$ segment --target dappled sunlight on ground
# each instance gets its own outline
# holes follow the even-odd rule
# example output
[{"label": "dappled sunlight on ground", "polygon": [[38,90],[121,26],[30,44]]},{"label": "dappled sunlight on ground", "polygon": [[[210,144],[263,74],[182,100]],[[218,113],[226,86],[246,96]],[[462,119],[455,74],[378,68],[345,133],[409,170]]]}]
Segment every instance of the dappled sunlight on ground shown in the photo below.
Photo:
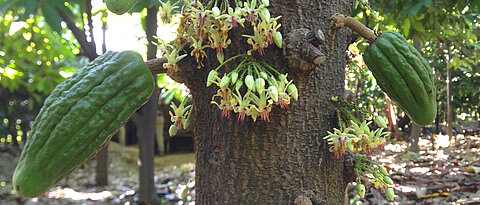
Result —
[{"label": "dappled sunlight on ground", "polygon": [[[90,205],[105,204],[137,204],[138,174],[138,168],[134,159],[138,159],[138,148],[134,147],[121,148],[116,144],[112,143],[109,150],[109,185],[104,187],[95,187],[95,168],[96,162],[92,160],[72,173],[68,175],[67,179],[63,179],[59,182],[57,187],[37,198],[28,199],[19,196],[12,191],[11,178],[20,154],[19,150],[11,152],[0,152],[0,205],[34,204],[45,205],[53,204],[57,205],[69,204],[73,205],[82,204]],[[193,204],[194,198],[194,189],[192,189],[193,183],[188,184],[190,179],[194,178],[194,170],[195,166],[193,153],[186,153],[184,154],[173,154],[155,158],[155,167],[154,182],[157,195],[162,200],[162,204]],[[180,199],[181,194],[187,183],[191,190],[184,199]]]},{"label": "dappled sunlight on ground", "polygon": [[63,188],[59,187],[52,191],[51,191],[47,194],[48,198],[59,199],[57,198],[62,198],[76,200],[84,200],[95,201],[102,200],[102,201],[108,198],[112,197],[112,193],[110,191],[94,192],[81,192],[74,190],[70,188]]},{"label": "dappled sunlight on ground", "polygon": [[[470,136],[458,135],[450,141],[448,135],[434,135],[433,138],[429,136],[419,140],[420,151],[418,154],[408,151],[409,144],[402,141],[393,141],[386,145],[384,150],[377,150],[375,154],[371,158],[385,166],[389,172],[390,176],[394,182],[395,198],[395,202],[388,202],[382,193],[373,188],[370,182],[366,184],[367,192],[364,199],[362,200],[363,204],[436,204],[480,204],[480,135]],[[350,203],[354,203],[359,200],[356,194],[354,184],[349,185],[349,193]]]}]

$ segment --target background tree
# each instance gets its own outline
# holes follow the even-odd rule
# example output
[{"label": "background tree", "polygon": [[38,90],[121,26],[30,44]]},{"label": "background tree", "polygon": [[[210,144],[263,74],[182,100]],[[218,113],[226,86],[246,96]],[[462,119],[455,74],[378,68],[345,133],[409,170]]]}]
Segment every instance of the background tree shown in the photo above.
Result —
[{"label": "background tree", "polygon": [[[447,127],[452,127],[449,122],[447,113],[452,113],[452,119],[456,116],[464,116],[460,118],[465,120],[478,118],[478,103],[475,99],[478,92],[475,88],[479,86],[478,79],[478,45],[479,28],[478,21],[479,1],[407,1],[385,0],[365,1],[356,1],[357,6],[352,15],[356,17],[363,22],[381,31],[388,30],[397,30],[408,39],[412,39],[413,43],[417,42],[421,52],[429,61],[435,71],[438,109],[436,122],[436,132],[440,132],[444,121]],[[361,53],[365,48],[363,40],[359,39],[356,43]],[[375,86],[371,89],[365,90],[360,89],[360,96],[379,88]],[[451,84],[451,97],[447,97],[447,82]],[[451,80],[447,80],[447,68],[451,68]],[[366,101],[360,100],[361,104],[369,104],[376,101]],[[447,106],[447,99],[451,99],[452,106]],[[370,78],[362,78],[362,81],[370,82]],[[404,128],[404,121],[400,120],[399,125]],[[453,107],[451,112],[446,111],[448,107]],[[451,120],[459,125],[461,121]],[[396,113],[401,118],[402,112]],[[408,128],[403,132],[411,130]],[[457,104],[462,101],[462,105]]]}]

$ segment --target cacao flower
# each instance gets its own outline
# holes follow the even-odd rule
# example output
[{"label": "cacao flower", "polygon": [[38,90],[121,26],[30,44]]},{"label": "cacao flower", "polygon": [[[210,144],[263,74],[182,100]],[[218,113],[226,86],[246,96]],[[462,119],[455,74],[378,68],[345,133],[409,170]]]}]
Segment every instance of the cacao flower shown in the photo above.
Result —
[{"label": "cacao flower", "polygon": [[230,78],[226,75],[224,75],[220,82],[220,86],[218,86],[222,89],[226,89],[227,88],[229,83],[230,83]]},{"label": "cacao flower", "polygon": [[283,40],[282,34],[278,31],[274,34],[273,39],[275,44],[280,48],[282,48]]},{"label": "cacao flower", "polygon": [[263,92],[265,84],[265,80],[262,78],[257,78],[255,81],[255,87],[258,93],[259,91],[259,93]]},{"label": "cacao flower", "polygon": [[269,94],[270,92],[271,97],[274,101],[275,102],[279,101],[278,100],[278,91],[276,87],[275,86],[271,86],[268,88]]},{"label": "cacao flower", "polygon": [[262,3],[265,7],[269,6],[269,0],[263,0],[261,1]]},{"label": "cacao flower", "polygon": [[377,167],[381,174],[382,173],[384,175],[388,175],[388,173],[385,167],[379,165],[378,167],[377,165]]},{"label": "cacao flower", "polygon": [[288,94],[292,96],[293,99],[298,100],[298,91],[295,85],[294,84],[290,84],[287,88],[287,90]]},{"label": "cacao flower", "polygon": [[267,23],[270,22],[270,14],[268,9],[266,8],[262,8],[261,10],[260,8],[259,15],[263,21]]},{"label": "cacao flower", "polygon": [[242,80],[238,80],[235,85],[235,89],[238,90],[240,89],[243,84],[243,81]]},{"label": "cacao flower", "polygon": [[266,80],[268,79],[268,75],[263,71],[260,72],[260,77]]},{"label": "cacao flower", "polygon": [[394,190],[390,187],[386,189],[385,194],[388,200],[393,201],[394,199]]},{"label": "cacao flower", "polygon": [[383,176],[383,180],[386,184],[391,185],[393,185],[393,182],[391,178],[387,176]]},{"label": "cacao flower", "polygon": [[231,85],[234,85],[236,82],[238,78],[238,73],[236,72],[232,72],[231,75]]},{"label": "cacao flower", "polygon": [[387,128],[387,125],[383,117],[379,116],[375,116],[374,121],[379,127],[383,128]]},{"label": "cacao flower", "polygon": [[208,75],[207,80],[207,85],[205,86],[209,87],[216,79],[217,77],[218,79],[218,72],[215,70],[211,70]]},{"label": "cacao flower", "polygon": [[169,129],[169,135],[171,136],[175,136],[176,135],[178,130],[175,125],[176,124],[172,124]]},{"label": "cacao flower", "polygon": [[254,79],[252,75],[247,75],[245,78],[245,85],[247,86],[248,90],[252,90],[253,92],[254,88]]},{"label": "cacao flower", "polygon": [[218,17],[220,15],[220,11],[218,7],[216,6],[215,5],[212,9],[212,14],[214,18]]},{"label": "cacao flower", "polygon": [[362,198],[364,198],[365,194],[365,186],[363,184],[359,183],[356,187],[357,194]]}]

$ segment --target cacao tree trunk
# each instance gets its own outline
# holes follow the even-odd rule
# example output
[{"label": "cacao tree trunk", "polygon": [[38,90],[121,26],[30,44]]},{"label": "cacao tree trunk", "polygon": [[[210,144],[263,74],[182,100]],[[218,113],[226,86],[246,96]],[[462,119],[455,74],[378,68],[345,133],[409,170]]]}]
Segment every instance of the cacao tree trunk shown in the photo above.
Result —
[{"label": "cacao tree trunk", "polygon": [[[318,204],[325,200],[330,204],[343,204],[345,189],[347,182],[345,172],[342,160],[334,160],[333,153],[328,152],[328,145],[322,138],[336,126],[335,105],[329,99],[334,96],[344,96],[344,70],[346,61],[347,35],[351,32],[345,28],[335,32],[331,30],[329,17],[335,13],[351,14],[352,0],[331,1],[327,0],[313,0],[303,1],[279,0],[270,2],[269,10],[273,16],[281,15],[281,31],[285,39],[288,33],[300,28],[320,28],[325,35],[325,42],[319,46],[327,58],[323,65],[309,70],[302,70],[299,64],[289,64],[283,55],[281,49],[271,46],[266,50],[266,56],[258,57],[284,73],[288,72],[288,79],[293,80],[299,91],[299,100],[291,103],[288,109],[283,110],[276,106],[270,114],[270,122],[253,122],[250,118],[244,122],[237,122],[236,115],[230,119],[221,117],[221,111],[209,102],[218,89],[213,86],[206,88],[205,84],[208,72],[218,65],[214,52],[209,52],[209,58],[205,60],[205,67],[201,69],[191,69],[185,78],[192,95],[195,111],[193,115],[196,155],[196,204],[293,204],[294,200],[301,195],[305,196],[314,204]],[[232,43],[225,51],[226,58],[245,52],[251,48],[241,36],[241,32],[230,32]],[[219,76],[235,67],[227,64],[220,72]],[[251,27],[247,26],[247,32],[252,33]]]}]

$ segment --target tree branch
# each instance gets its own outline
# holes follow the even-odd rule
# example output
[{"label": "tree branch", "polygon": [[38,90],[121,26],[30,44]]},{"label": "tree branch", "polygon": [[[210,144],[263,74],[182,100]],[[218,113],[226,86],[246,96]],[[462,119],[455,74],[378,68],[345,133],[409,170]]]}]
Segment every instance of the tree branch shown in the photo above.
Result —
[{"label": "tree branch", "polygon": [[89,43],[91,49],[95,57],[95,58],[99,56],[98,55],[96,52],[96,46],[94,38],[93,29],[92,9],[92,7],[91,0],[87,0],[86,3],[86,9],[88,25],[89,29],[89,33],[91,40]]},{"label": "tree branch", "polygon": [[62,18],[62,19],[66,24],[68,29],[72,31],[73,34],[77,40],[80,45],[84,55],[90,59],[95,59],[96,55],[91,49],[90,44],[87,40],[87,37],[85,33],[75,25],[75,24],[66,14],[59,10],[57,10]]},{"label": "tree branch", "polygon": [[377,38],[377,35],[370,29],[357,20],[349,16],[344,16],[346,15],[336,13],[329,18],[332,20],[332,26],[337,29],[340,28],[347,27],[351,29],[367,40],[369,43],[373,43]]},{"label": "tree branch", "polygon": [[163,64],[168,62],[166,58],[154,58],[156,59],[151,59],[146,61],[147,66],[152,74],[156,74],[167,73],[167,69],[164,69]]}]

